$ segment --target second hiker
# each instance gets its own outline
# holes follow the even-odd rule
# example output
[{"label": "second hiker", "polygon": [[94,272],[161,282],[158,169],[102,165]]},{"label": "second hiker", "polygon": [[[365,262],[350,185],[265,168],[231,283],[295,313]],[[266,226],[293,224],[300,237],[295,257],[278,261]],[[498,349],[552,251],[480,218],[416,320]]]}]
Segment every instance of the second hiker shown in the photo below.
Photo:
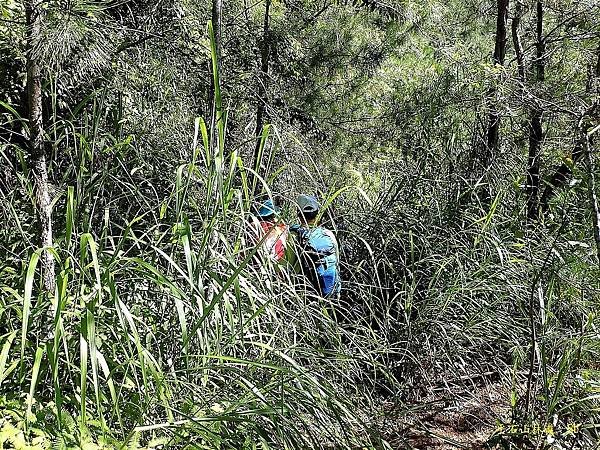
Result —
[{"label": "second hiker", "polygon": [[339,251],[338,244],[333,232],[317,224],[317,218],[320,207],[319,203],[314,196],[300,195],[297,200],[299,224],[292,225],[289,230],[294,233],[295,241],[295,255],[298,268],[308,279],[310,283],[322,297],[331,297],[338,296],[341,290],[341,281],[339,271]]},{"label": "second hiker", "polygon": [[259,253],[261,257],[265,257],[276,263],[283,263],[287,244],[288,230],[286,226],[279,218],[279,210],[271,199],[267,199],[255,209],[255,214],[251,219],[251,227],[253,231],[255,241],[261,245]]}]

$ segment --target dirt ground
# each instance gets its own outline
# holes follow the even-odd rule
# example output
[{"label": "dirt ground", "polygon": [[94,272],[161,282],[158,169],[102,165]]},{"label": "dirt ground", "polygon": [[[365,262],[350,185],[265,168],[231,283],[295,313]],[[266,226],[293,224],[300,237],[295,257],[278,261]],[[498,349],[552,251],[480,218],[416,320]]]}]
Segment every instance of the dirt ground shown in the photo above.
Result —
[{"label": "dirt ground", "polygon": [[[435,450],[464,449],[476,450],[491,448],[484,444],[497,429],[497,419],[508,416],[509,393],[500,383],[478,384],[474,383],[470,386],[463,386],[459,392],[432,395],[407,412],[407,405],[400,406],[389,404],[384,405],[385,414],[380,428],[385,439],[395,449]],[[396,410],[403,412],[397,415]]]}]

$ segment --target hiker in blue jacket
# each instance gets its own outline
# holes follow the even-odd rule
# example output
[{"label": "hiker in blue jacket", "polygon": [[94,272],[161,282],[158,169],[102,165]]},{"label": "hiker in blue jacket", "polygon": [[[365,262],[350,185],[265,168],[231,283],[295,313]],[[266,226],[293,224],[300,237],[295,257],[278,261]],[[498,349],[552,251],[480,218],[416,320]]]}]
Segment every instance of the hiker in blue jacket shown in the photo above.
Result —
[{"label": "hiker in blue jacket", "polygon": [[290,230],[295,236],[295,253],[296,266],[308,279],[313,287],[324,297],[337,297],[341,290],[341,283],[339,267],[339,250],[337,241],[332,231],[320,226],[316,223],[320,205],[315,196],[300,195],[297,200],[299,224],[291,225]]}]

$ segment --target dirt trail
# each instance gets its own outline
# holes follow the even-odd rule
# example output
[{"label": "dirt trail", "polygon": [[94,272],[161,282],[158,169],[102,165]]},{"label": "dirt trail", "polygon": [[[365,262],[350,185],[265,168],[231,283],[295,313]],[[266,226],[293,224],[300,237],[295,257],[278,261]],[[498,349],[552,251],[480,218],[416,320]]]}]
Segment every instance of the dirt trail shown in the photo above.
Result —
[{"label": "dirt trail", "polygon": [[[457,449],[486,449],[485,443],[497,428],[496,420],[508,414],[508,392],[499,382],[485,385],[473,385],[468,389],[464,388],[452,394],[432,395],[414,408],[412,413],[399,415],[394,413],[394,405],[385,405],[386,412],[382,427],[384,436],[394,449],[436,450]],[[407,410],[405,406],[397,410]]]}]

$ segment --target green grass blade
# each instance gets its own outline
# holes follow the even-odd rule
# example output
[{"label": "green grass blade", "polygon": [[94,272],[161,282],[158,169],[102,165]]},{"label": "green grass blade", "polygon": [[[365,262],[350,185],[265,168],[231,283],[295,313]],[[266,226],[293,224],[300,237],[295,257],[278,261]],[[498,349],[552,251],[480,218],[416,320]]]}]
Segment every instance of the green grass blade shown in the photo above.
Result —
[{"label": "green grass blade", "polygon": [[45,347],[41,346],[37,348],[35,356],[32,370],[30,387],[29,391],[29,395],[27,399],[27,411],[26,416],[28,422],[32,414],[32,408],[34,396],[39,374],[42,357],[44,353],[44,348]]},{"label": "green grass blade", "polygon": [[[10,368],[6,371],[6,366],[11,346],[17,334],[17,331],[14,331],[8,335],[5,340],[0,353],[0,388],[2,383],[6,378],[11,371]],[[18,363],[18,361],[15,361],[13,364],[13,371]]]},{"label": "green grass blade", "polygon": [[123,425],[120,412],[120,407],[118,401],[118,397],[113,379],[111,375],[109,367],[104,356],[100,350],[96,350],[96,358],[106,380],[108,386],[111,399],[113,412],[116,414],[118,421],[123,430]]},{"label": "green grass blade", "polygon": [[96,284],[95,286],[96,294],[96,299],[86,302],[85,325],[85,338],[89,347],[90,359],[91,359],[92,377],[96,402],[97,410],[103,422],[104,421],[101,404],[100,395],[100,389],[98,375],[98,362],[96,342],[96,327],[94,314],[97,305],[101,304],[102,298],[101,271],[98,259],[96,243],[90,233],[84,233],[81,238],[81,257],[82,267],[87,267],[82,263],[85,259],[85,251],[87,247],[91,255]]},{"label": "green grass blade", "polygon": [[[256,174],[260,174],[260,169],[262,162],[264,154],[264,150],[266,142],[268,138],[270,129],[270,124],[265,124],[262,129],[261,138],[259,145],[258,153],[255,158],[254,165],[253,169]],[[258,181],[256,175],[253,180],[252,187],[252,192],[256,193],[257,181]]]},{"label": "green grass blade", "polygon": [[[79,338],[80,344],[80,429],[83,434],[86,428],[87,416],[86,404],[87,398],[87,388],[88,356],[88,345],[83,333],[82,331]],[[83,331],[85,324],[85,320],[83,317],[81,325]]]},{"label": "green grass blade", "polygon": [[21,120],[22,120],[22,118],[18,112],[11,106],[7,103],[2,101],[0,101],[0,106],[1,106],[10,112],[16,119]]},{"label": "green grass blade", "polygon": [[23,365],[24,358],[27,335],[30,314],[32,301],[32,292],[36,268],[40,255],[40,251],[38,250],[32,254],[29,263],[26,274],[25,285],[25,289],[23,298],[22,319],[21,342],[21,352],[20,354],[22,363]]},{"label": "green grass blade", "polygon": [[70,247],[72,235],[74,224],[74,212],[75,208],[74,191],[74,186],[68,186],[67,191],[67,202],[65,230],[65,244],[67,249],[71,248]]}]

